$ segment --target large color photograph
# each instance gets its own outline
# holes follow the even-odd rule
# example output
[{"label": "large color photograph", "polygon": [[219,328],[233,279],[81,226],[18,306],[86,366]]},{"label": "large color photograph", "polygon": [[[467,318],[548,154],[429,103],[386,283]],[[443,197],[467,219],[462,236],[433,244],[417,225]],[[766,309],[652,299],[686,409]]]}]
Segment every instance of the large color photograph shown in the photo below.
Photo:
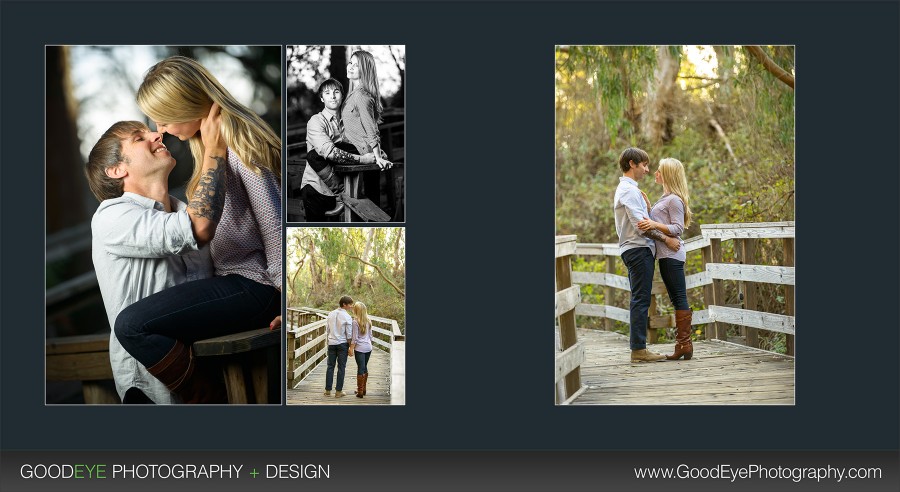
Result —
[{"label": "large color photograph", "polygon": [[50,46],[46,48],[46,403],[51,404],[276,404],[281,402],[282,239],[281,48],[277,46]]},{"label": "large color photograph", "polygon": [[556,155],[556,404],[635,405],[794,405],[794,343],[794,200],[795,139],[794,46],[556,46]]}]

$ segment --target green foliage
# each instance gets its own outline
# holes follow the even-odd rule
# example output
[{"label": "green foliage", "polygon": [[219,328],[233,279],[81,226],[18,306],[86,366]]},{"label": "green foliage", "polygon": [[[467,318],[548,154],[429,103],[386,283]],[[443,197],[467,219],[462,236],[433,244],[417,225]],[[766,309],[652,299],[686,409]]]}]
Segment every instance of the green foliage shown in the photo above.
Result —
[{"label": "green foliage", "polygon": [[365,302],[371,315],[397,320],[401,330],[405,332],[405,237],[403,228],[292,228],[288,233],[287,295],[289,307],[311,307],[330,310],[337,307],[338,298],[348,294],[356,300]]},{"label": "green foliage", "polygon": [[[654,72],[657,62],[657,47],[588,47],[568,47],[557,51],[556,98],[556,136],[557,234],[577,234],[580,242],[616,242],[612,200],[621,173],[616,162],[619,152],[627,146],[638,145],[649,152],[653,169],[661,157],[675,157],[685,164],[692,196],[691,203],[695,223],[683,237],[698,236],[700,223],[784,221],[794,219],[794,91],[774,78],[740,48],[718,47],[723,57],[718,62],[718,81],[705,82],[697,67],[685,56],[679,56],[681,68],[670,118],[674,138],[660,145],[652,145],[639,130],[639,124],[655,80]],[[793,47],[766,48],[774,60],[789,71],[793,70]],[[661,195],[663,190],[649,176],[641,185],[652,199]],[[713,118],[722,127],[735,155],[731,155],[710,122]],[[686,51],[679,47],[666,47],[677,56]]]}]

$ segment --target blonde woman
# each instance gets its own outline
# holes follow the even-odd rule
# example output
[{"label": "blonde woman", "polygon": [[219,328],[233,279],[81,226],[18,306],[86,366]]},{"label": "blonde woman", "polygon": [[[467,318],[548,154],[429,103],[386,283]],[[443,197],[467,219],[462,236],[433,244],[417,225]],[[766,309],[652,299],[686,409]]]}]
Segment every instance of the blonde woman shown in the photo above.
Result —
[{"label": "blonde woman", "polygon": [[353,53],[347,67],[347,74],[349,81],[349,92],[344,100],[341,115],[344,137],[357,148],[359,155],[364,155],[373,152],[376,157],[376,162],[382,170],[392,167],[391,162],[383,158],[380,146],[380,136],[378,125],[381,121],[381,115],[383,111],[374,57],[369,52],[360,50]]},{"label": "blonde woman", "polygon": [[[158,131],[168,133],[190,144],[195,164],[194,173],[187,186],[187,195],[192,203],[205,199],[204,215],[213,221],[213,236],[209,244],[215,272],[215,277],[185,283],[147,297],[123,310],[116,319],[115,332],[125,349],[183,401],[201,403],[222,402],[222,393],[209,390],[219,385],[221,377],[197,369],[189,347],[194,341],[267,326],[274,330],[280,326],[282,271],[281,225],[282,209],[281,182],[281,140],[260,117],[238,102],[205,67],[190,58],[175,56],[161,61],[149,69],[137,93],[138,106],[156,123]],[[203,131],[215,131],[225,144],[216,155],[204,156]],[[215,114],[218,126],[201,126],[201,119]],[[203,158],[212,159],[216,163],[204,162]]]},{"label": "blonde woman", "polygon": [[672,158],[660,159],[659,167],[655,174],[655,181],[663,186],[664,194],[653,206],[650,212],[650,219],[644,219],[638,223],[638,228],[644,232],[653,229],[671,237],[677,237],[682,246],[676,251],[669,248],[665,242],[656,241],[656,258],[658,259],[660,272],[675,310],[676,324],[676,342],[674,354],[666,357],[670,360],[677,360],[683,356],[686,360],[691,359],[693,352],[691,337],[691,329],[692,311],[687,301],[684,268],[686,256],[681,235],[690,224],[692,215],[689,204],[689,193],[684,166],[679,160]]},{"label": "blonde woman", "polygon": [[361,399],[366,393],[366,386],[368,374],[367,364],[372,351],[372,325],[367,313],[366,305],[361,302],[357,301],[353,306],[354,317],[352,325],[352,341],[349,350],[349,354],[354,356],[357,366],[357,387],[356,396]]}]

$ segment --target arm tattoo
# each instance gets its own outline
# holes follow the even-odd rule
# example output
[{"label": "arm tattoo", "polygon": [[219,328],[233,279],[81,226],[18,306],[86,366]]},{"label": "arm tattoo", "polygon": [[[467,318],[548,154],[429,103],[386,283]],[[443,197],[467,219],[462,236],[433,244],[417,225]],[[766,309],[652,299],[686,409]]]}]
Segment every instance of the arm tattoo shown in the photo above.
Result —
[{"label": "arm tattoo", "polygon": [[657,230],[652,229],[642,233],[643,236],[648,237],[657,241],[665,241],[666,236]]},{"label": "arm tattoo", "polygon": [[209,169],[201,178],[189,204],[189,208],[195,210],[198,217],[205,218],[217,223],[222,215],[225,199],[225,188],[226,180],[225,167],[227,164],[225,158],[220,156],[210,156],[217,162],[217,167],[213,169]]},{"label": "arm tattoo", "polygon": [[360,160],[359,156],[354,155],[350,153],[335,147],[330,154],[328,160],[332,161],[339,164],[358,164]]}]

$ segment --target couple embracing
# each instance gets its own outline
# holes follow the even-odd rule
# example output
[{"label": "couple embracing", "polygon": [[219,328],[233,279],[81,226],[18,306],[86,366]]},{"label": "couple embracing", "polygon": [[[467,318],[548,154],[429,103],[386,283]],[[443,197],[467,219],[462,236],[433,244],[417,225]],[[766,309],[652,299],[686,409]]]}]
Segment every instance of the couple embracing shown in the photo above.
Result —
[{"label": "couple embracing", "polygon": [[[92,257],[110,326],[110,360],[118,393],[124,403],[228,403],[220,368],[194,356],[192,345],[195,341],[268,326],[276,330],[281,324],[282,246],[281,139],[261,117],[236,100],[203,65],[192,59],[176,55],[151,66],[137,92],[136,101],[147,117],[155,122],[156,131],[139,121],[121,121],[112,125],[92,148],[84,173],[100,204],[92,219]],[[164,132],[190,144],[195,169],[187,188],[187,204],[168,194],[168,178],[177,163],[161,140]]]},{"label": "couple embracing", "polygon": [[[690,334],[691,330],[692,311],[687,301],[684,268],[686,257],[681,236],[691,219],[687,181],[683,164],[674,158],[661,159],[654,180],[663,186],[664,194],[652,207],[647,197],[638,187],[637,182],[650,173],[648,153],[638,148],[627,148],[621,154],[618,162],[623,175],[615,192],[614,205],[616,230],[619,240],[620,254],[627,268],[631,292],[630,315],[630,345],[632,362],[652,362],[664,360],[691,359],[693,350]],[[659,261],[660,273],[675,309],[676,327],[676,341],[674,354],[667,356],[653,353],[645,349],[655,260]]]},{"label": "couple embracing", "polygon": [[335,397],[339,398],[345,395],[342,390],[344,382],[346,363],[348,355],[354,357],[357,365],[357,389],[356,396],[362,399],[366,393],[366,386],[368,375],[367,364],[372,351],[372,325],[367,313],[367,306],[361,302],[356,302],[349,296],[342,296],[339,301],[339,308],[329,313],[326,321],[327,341],[328,345],[325,396],[331,396],[335,365],[337,362],[337,379],[335,387]]}]

